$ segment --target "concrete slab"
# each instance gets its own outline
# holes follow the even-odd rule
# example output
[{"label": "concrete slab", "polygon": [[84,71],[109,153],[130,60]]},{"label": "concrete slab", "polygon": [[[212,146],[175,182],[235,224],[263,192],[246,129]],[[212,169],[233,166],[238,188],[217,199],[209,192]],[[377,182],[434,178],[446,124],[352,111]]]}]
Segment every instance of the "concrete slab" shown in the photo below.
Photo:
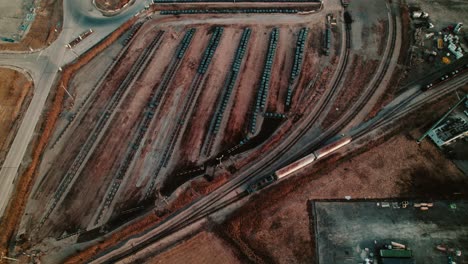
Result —
[{"label": "concrete slab", "polygon": [[409,208],[394,208],[391,200],[388,207],[382,207],[382,201],[363,201],[359,202],[347,201],[319,201],[312,204],[314,215],[318,263],[363,263],[362,250],[368,247],[372,251],[376,248],[392,241],[403,243],[412,249],[416,263],[447,263],[447,256],[434,248],[438,245],[443,244],[462,250],[462,256],[454,259],[455,263],[468,263],[468,212],[468,201],[440,201],[434,202],[434,206],[426,211],[422,211],[418,208],[414,208],[411,201]]}]

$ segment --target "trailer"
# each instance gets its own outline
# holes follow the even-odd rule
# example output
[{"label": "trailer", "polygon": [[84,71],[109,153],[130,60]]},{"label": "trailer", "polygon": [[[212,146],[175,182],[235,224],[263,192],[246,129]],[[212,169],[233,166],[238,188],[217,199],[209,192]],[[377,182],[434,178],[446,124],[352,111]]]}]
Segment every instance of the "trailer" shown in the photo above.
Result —
[{"label": "trailer", "polygon": [[331,41],[331,37],[332,35],[331,30],[329,25],[328,24],[325,30],[324,37],[324,41],[323,45],[324,54],[328,56],[330,53]]},{"label": "trailer", "polygon": [[351,137],[345,137],[326,146],[317,150],[314,152],[316,159],[319,159],[324,157],[332,153],[342,147],[350,143],[351,141]]}]

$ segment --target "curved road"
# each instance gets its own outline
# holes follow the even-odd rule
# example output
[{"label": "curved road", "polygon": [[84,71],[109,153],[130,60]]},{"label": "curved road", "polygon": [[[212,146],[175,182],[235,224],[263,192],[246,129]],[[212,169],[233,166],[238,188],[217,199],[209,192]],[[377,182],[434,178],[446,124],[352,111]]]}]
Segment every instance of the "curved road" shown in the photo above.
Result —
[{"label": "curved road", "polygon": [[[64,0],[63,30],[57,39],[47,48],[30,53],[0,53],[0,66],[14,67],[21,68],[30,75],[34,83],[34,94],[29,106],[23,118],[17,133],[0,171],[0,218],[2,217],[11,196],[18,170],[43,110],[47,98],[57,76],[59,68],[71,62],[101,40],[115,30],[131,17],[139,13],[144,7],[147,1],[143,0],[138,0],[120,14],[112,17],[105,17],[96,10],[90,1]],[[64,46],[90,27],[95,32],[87,38],[75,48],[73,53]]]}]

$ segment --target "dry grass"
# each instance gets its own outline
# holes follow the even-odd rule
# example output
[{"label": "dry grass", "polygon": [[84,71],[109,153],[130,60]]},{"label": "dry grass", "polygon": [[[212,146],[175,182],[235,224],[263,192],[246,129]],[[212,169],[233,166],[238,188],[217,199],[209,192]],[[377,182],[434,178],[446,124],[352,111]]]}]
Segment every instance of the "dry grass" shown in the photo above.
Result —
[{"label": "dry grass", "polygon": [[9,148],[9,146],[13,138],[13,133],[11,133],[19,122],[15,122],[19,117],[22,109],[24,109],[23,102],[28,102],[27,97],[33,84],[23,74],[14,70],[5,68],[0,68],[0,156],[2,160]]},{"label": "dry grass", "polygon": [[[30,29],[24,38],[18,43],[0,43],[0,50],[25,51],[29,51],[30,48],[35,49],[44,48],[57,38],[61,31],[61,26],[63,14],[63,0],[47,0],[43,1],[40,1],[40,7],[36,11],[36,16]],[[58,32],[55,32],[56,28]]]},{"label": "dry grass", "polygon": [[[233,240],[240,241],[249,249],[244,254],[249,255],[250,250],[262,256],[264,261],[271,259],[278,263],[314,263],[314,244],[310,237],[310,228],[307,201],[313,199],[342,199],[348,195],[354,198],[423,197],[453,197],[454,193],[461,193],[466,196],[466,189],[468,182],[459,170],[428,140],[419,145],[415,141],[415,137],[421,133],[415,130],[413,132],[380,139],[372,143],[364,149],[354,152],[355,156],[339,160],[339,156],[335,155],[314,165],[296,176],[260,193],[224,224]],[[444,111],[443,105],[451,104],[454,98],[448,98],[407,118],[402,126],[408,129],[423,125],[414,119],[431,123],[429,116],[436,117]]]},{"label": "dry grass", "polygon": [[152,258],[149,259],[142,263],[154,263],[152,264],[161,263],[168,264],[189,263],[224,264],[228,264],[241,263],[233,251],[227,243],[212,233],[206,232],[201,232],[193,237]]}]

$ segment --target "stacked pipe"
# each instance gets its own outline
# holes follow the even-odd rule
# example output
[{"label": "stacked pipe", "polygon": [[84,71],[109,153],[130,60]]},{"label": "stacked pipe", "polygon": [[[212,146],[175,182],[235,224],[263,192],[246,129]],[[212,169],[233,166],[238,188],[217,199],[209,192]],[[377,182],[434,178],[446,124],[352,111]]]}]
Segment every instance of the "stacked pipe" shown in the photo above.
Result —
[{"label": "stacked pipe", "polygon": [[[133,141],[132,146],[123,163],[117,172],[117,176],[113,183],[104,203],[104,207],[108,207],[111,203],[129,166],[140,145],[154,115],[157,107],[160,102],[169,82],[173,75],[176,68],[176,62],[168,71],[160,85],[154,88],[160,87],[158,93],[152,92],[150,95],[145,112],[146,113],[140,125],[137,136]],[[177,62],[184,56],[187,49],[191,43],[192,38],[196,30],[192,27],[186,33],[177,48],[175,53]],[[95,224],[99,223],[105,208],[101,208],[98,216],[96,219]],[[157,169],[158,173],[162,167],[161,163]],[[151,188],[155,185],[153,184]]]},{"label": "stacked pipe", "polygon": [[[211,61],[211,59],[218,45],[224,29],[220,27],[216,27],[208,45],[205,50],[203,58],[200,64],[198,73],[195,78],[194,83],[192,83],[190,91],[187,97],[185,102],[181,113],[177,119],[176,125],[170,137],[168,146],[166,147],[158,166],[154,172],[153,176],[150,181],[149,187],[145,194],[144,199],[149,198],[155,186],[157,176],[163,167],[167,166],[169,162],[176,144],[178,138],[182,130],[182,127],[186,120],[190,110],[190,106],[194,103],[193,102],[196,98],[197,91],[201,85],[203,78],[202,79],[203,74],[207,69]],[[190,32],[191,36],[195,31],[195,29],[190,29],[186,35],[187,36]],[[202,74],[200,73],[200,69],[204,69]],[[186,48],[182,49],[185,53]],[[192,36],[189,37],[191,41]],[[187,45],[190,44],[190,41],[189,41]]]},{"label": "stacked pipe", "polygon": [[196,30],[195,28],[191,28],[185,34],[180,46],[178,48],[176,54],[177,52],[177,58],[180,59],[182,58],[185,53],[186,50],[191,42],[191,41]]},{"label": "stacked pipe", "polygon": [[270,82],[271,72],[273,62],[276,52],[277,44],[279,36],[279,28],[274,28],[271,33],[270,36],[269,44],[265,62],[265,64],[256,100],[255,107],[250,125],[250,132],[255,134],[257,114],[262,111],[265,107],[268,95],[269,86]]},{"label": "stacked pipe", "polygon": [[128,44],[132,39],[135,34],[136,34],[143,24],[143,22],[139,21],[141,22],[136,23],[132,28],[129,35],[127,37],[124,41],[123,44],[124,46]]},{"label": "stacked pipe", "polygon": [[206,73],[207,68],[210,63],[216,49],[219,44],[219,42],[223,32],[223,28],[221,27],[215,27],[214,31],[209,41],[207,49],[206,49],[203,57],[197,71],[198,73],[202,74]]},{"label": "stacked pipe", "polygon": [[245,53],[251,33],[251,28],[245,28],[241,37],[240,43],[236,51],[234,59],[224,87],[225,93],[221,101],[221,106],[219,110],[216,115],[215,120],[214,127],[212,131],[213,134],[216,134],[219,130],[220,125],[223,117],[223,114],[228,103],[233,89],[237,79],[240,68],[241,63]]},{"label": "stacked pipe", "polygon": [[264,117],[269,118],[282,119],[286,118],[286,115],[285,114],[275,113],[264,113]]},{"label": "stacked pipe", "polygon": [[307,28],[302,28],[299,33],[298,39],[297,40],[294,60],[289,82],[290,84],[287,91],[286,102],[286,106],[290,106],[292,95],[292,85],[297,77],[299,76],[301,69],[304,54],[304,50],[307,37],[309,29]]},{"label": "stacked pipe", "polygon": [[160,11],[161,16],[162,15],[169,15],[192,14],[219,14],[242,13],[267,13],[265,14],[272,13],[285,13],[290,14],[297,13],[300,11],[296,9],[189,9],[187,10],[164,10]]},{"label": "stacked pipe", "polygon": [[[198,2],[211,3],[215,2],[219,3],[230,2],[232,1],[222,0],[153,0],[153,3],[157,4],[158,3],[189,3]],[[269,0],[236,0],[236,2],[267,2],[265,3],[272,2],[288,2],[292,3],[297,2],[304,2],[302,3],[308,2],[315,3],[319,3],[323,0],[277,0],[273,1]]]}]

